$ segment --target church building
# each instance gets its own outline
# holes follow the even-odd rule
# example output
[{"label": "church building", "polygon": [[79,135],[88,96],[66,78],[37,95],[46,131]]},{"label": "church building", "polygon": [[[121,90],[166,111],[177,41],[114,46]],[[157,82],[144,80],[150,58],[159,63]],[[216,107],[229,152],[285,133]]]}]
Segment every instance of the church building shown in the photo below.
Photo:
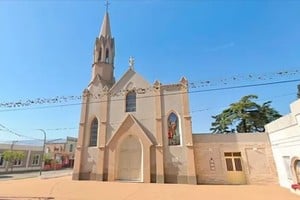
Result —
[{"label": "church building", "polygon": [[241,184],[264,183],[264,180],[276,182],[277,177],[271,150],[266,134],[234,134],[230,136],[205,134],[192,134],[191,116],[189,108],[188,81],[183,77],[177,83],[165,85],[158,81],[150,83],[134,70],[134,59],[129,59],[129,68],[119,80],[115,81],[114,72],[115,41],[112,35],[108,11],[106,12],[103,21],[100,33],[96,39],[94,48],[91,80],[84,92],[79,127],[79,133],[73,175],[74,180],[122,181],[151,183],[224,184]]}]

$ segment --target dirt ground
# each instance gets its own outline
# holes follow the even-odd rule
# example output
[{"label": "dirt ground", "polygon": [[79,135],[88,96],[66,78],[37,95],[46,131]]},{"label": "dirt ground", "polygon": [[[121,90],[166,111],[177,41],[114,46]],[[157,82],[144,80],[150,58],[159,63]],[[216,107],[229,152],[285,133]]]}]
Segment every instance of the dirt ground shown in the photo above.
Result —
[{"label": "dirt ground", "polygon": [[17,199],[28,200],[41,199],[70,200],[92,200],[96,199],[109,200],[179,200],[198,199],[221,200],[300,200],[300,196],[293,194],[288,190],[274,185],[246,185],[240,186],[218,185],[194,185],[172,184],[157,184],[135,183],[108,182],[86,181],[72,181],[70,176],[65,176],[65,177],[46,179],[34,178],[18,180],[0,181],[0,200],[12,200]]}]

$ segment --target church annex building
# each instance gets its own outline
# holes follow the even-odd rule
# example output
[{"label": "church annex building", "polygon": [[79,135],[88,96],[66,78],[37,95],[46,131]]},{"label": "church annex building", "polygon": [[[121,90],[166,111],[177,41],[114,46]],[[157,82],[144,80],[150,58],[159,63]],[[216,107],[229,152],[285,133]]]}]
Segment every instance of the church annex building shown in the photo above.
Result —
[{"label": "church annex building", "polygon": [[91,81],[83,93],[83,98],[79,128],[79,133],[73,175],[74,180],[120,181],[154,183],[218,184],[267,184],[279,182],[268,134],[264,133],[219,135],[207,134],[192,134],[191,116],[189,108],[188,79],[182,78],[175,84],[165,85],[156,80],[152,85],[134,70],[134,60],[130,60],[129,69],[117,82],[114,77],[114,68],[115,42],[110,27],[109,15],[106,11],[100,33],[95,42]]}]

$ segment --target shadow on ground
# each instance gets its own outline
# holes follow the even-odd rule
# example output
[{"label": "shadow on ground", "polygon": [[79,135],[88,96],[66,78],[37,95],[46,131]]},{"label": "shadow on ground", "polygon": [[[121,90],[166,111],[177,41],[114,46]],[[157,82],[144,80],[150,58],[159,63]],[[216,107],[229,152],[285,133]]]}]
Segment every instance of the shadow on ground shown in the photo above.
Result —
[{"label": "shadow on ground", "polygon": [[3,178],[12,178],[14,176],[10,175],[0,175],[0,179]]}]

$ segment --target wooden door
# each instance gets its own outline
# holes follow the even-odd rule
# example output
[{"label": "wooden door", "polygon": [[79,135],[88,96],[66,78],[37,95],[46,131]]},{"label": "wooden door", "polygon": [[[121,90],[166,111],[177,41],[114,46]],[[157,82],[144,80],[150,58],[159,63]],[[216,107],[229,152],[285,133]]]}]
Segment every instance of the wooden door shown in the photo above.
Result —
[{"label": "wooden door", "polygon": [[247,183],[245,174],[243,170],[243,166],[240,152],[226,152],[224,153],[227,171],[227,179],[229,184],[245,184]]},{"label": "wooden door", "polygon": [[118,157],[117,167],[118,171],[117,174],[117,178],[118,180],[129,181],[135,181],[139,182],[143,180],[141,175],[142,171],[142,150],[141,145],[137,137],[132,136],[128,136],[128,137],[124,139],[119,148]]}]

